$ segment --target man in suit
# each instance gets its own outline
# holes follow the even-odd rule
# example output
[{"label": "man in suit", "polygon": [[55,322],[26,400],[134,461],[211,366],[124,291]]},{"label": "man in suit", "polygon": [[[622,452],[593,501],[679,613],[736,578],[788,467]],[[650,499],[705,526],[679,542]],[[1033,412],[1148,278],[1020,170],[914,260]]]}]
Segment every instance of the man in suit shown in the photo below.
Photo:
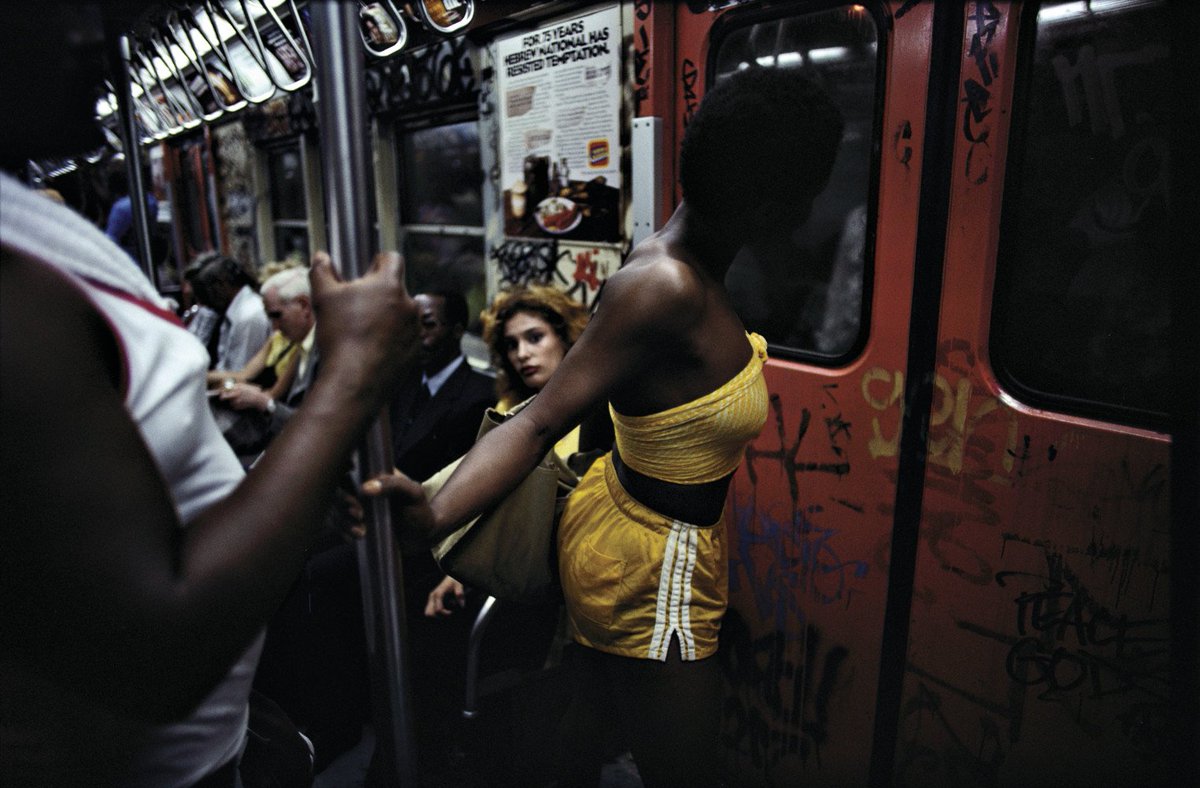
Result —
[{"label": "man in suit", "polygon": [[[416,294],[414,300],[418,310],[421,343],[420,364],[399,387],[391,407],[391,424],[395,466],[414,479],[426,479],[470,449],[474,442],[484,412],[495,400],[494,380],[470,367],[461,351],[461,342],[468,320],[467,304],[463,296],[453,290]],[[404,555],[406,595],[411,620],[422,615],[426,595],[442,578],[428,550],[421,550]]]},{"label": "man in suit", "polygon": [[416,479],[425,479],[466,452],[473,444],[484,412],[495,400],[494,380],[487,375],[473,370],[461,352],[461,342],[468,320],[467,304],[462,294],[451,291],[439,291],[415,295],[414,300],[419,311],[421,344],[420,367],[402,384],[393,401],[391,416],[395,465],[398,469]]},{"label": "man in suit", "polygon": [[[414,479],[425,479],[468,451],[473,444],[484,412],[496,400],[493,378],[472,369],[461,352],[461,342],[468,320],[468,307],[462,294],[450,290],[416,294],[421,344],[420,369],[414,370],[398,389],[390,410],[395,466]],[[412,689],[417,718],[422,722],[416,733],[421,770],[436,783],[446,769],[461,709],[467,635],[473,616],[461,615],[435,621],[424,616],[424,607],[430,591],[443,577],[428,548],[402,554],[408,632],[413,674]]]}]

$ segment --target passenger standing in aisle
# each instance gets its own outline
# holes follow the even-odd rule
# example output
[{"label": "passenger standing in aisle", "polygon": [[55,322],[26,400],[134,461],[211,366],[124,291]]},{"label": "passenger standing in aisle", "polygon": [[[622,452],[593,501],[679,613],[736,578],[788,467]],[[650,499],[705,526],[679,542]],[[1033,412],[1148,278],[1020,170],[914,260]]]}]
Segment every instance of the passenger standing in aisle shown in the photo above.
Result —
[{"label": "passenger standing in aisle", "polygon": [[[489,349],[493,366],[498,370],[495,385],[498,411],[505,412],[537,393],[555,372],[568,350],[575,344],[587,323],[588,313],[583,305],[551,286],[535,285],[501,292],[483,314],[484,339]],[[465,595],[463,585],[446,575],[428,595],[424,612],[427,617],[448,616],[463,605]],[[580,428],[576,427],[555,444],[555,452],[565,461],[580,448]]]},{"label": "passenger standing in aisle", "polygon": [[363,488],[370,493],[393,493],[409,534],[443,537],[513,489],[553,444],[599,402],[609,401],[616,434],[616,449],[593,465],[569,500],[559,527],[559,566],[574,640],[585,646],[575,700],[567,727],[562,785],[595,785],[604,753],[596,751],[604,730],[615,723],[625,733],[646,786],[709,786],[721,782],[716,754],[720,714],[720,679],[715,656],[728,594],[723,510],[730,479],[767,418],[766,341],[747,333],[730,303],[722,281],[737,251],[758,235],[808,214],[814,197],[824,188],[841,140],[841,115],[824,92],[792,70],[749,68],[726,77],[711,89],[685,130],[679,170],[684,199],[664,228],[634,249],[623,268],[608,279],[600,304],[584,334],[532,405],[481,439],[432,501],[426,501],[418,483],[399,474],[374,479]]},{"label": "passenger standing in aisle", "polygon": [[[115,198],[107,217],[105,234],[124,250],[132,262],[140,268],[140,254],[137,248],[136,233],[134,228],[132,202],[130,192],[128,176],[122,163],[119,168],[112,171],[109,176],[108,183],[110,194]],[[152,191],[152,182],[148,172],[144,172],[146,210],[147,220],[151,227],[157,224],[158,203]]]},{"label": "passenger standing in aisle", "polygon": [[152,286],[96,228],[69,210],[49,204],[7,176],[0,176],[0,373],[6,382],[0,401],[4,525],[0,530],[0,580],[6,600],[0,611],[0,771],[11,784],[40,784],[235,785],[238,754],[245,739],[247,702],[263,626],[295,579],[307,547],[318,533],[347,458],[386,398],[415,339],[415,311],[403,288],[400,258],[382,256],[374,272],[356,283],[338,284],[327,256],[316,256],[313,298],[330,320],[318,339],[332,383],[318,384],[253,474],[247,478],[210,417],[204,391],[205,348],[180,327]]}]

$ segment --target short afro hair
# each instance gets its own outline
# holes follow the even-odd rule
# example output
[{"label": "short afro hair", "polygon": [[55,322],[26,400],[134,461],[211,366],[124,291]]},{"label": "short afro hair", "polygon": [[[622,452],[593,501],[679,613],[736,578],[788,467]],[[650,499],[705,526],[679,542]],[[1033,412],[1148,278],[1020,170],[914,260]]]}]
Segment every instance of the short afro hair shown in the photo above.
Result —
[{"label": "short afro hair", "polygon": [[468,326],[469,320],[469,307],[465,297],[460,291],[449,289],[428,290],[424,294],[442,299],[442,316],[446,324],[451,327],[460,327],[465,330]]},{"label": "short afro hair", "polygon": [[771,199],[796,206],[812,199],[825,188],[842,138],[843,116],[824,90],[794,69],[751,67],[724,76],[709,90],[686,129],[680,152],[679,174],[684,200],[702,216],[716,220],[753,206],[758,200]]}]

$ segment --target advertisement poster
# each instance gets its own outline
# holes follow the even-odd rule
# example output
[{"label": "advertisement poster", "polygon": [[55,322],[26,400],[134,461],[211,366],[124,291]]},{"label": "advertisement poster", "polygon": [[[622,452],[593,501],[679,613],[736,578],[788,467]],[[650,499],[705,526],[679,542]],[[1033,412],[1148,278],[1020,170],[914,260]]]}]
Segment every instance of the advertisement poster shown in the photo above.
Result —
[{"label": "advertisement poster", "polygon": [[497,41],[498,88],[501,105],[501,159],[506,235],[512,237],[560,237],[567,240],[619,242],[620,234],[620,16],[616,7]]}]

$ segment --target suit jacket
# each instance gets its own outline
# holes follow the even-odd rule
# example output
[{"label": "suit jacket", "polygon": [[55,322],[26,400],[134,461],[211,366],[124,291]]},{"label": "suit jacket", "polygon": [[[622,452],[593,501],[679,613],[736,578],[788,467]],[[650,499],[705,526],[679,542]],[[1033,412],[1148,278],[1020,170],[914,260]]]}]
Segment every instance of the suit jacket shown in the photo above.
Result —
[{"label": "suit jacket", "polygon": [[403,473],[417,480],[424,480],[468,451],[474,443],[484,412],[495,400],[494,379],[476,371],[464,360],[432,397],[414,409],[414,403],[422,387],[421,372],[417,370],[400,388],[391,404],[391,422],[395,465]]}]

